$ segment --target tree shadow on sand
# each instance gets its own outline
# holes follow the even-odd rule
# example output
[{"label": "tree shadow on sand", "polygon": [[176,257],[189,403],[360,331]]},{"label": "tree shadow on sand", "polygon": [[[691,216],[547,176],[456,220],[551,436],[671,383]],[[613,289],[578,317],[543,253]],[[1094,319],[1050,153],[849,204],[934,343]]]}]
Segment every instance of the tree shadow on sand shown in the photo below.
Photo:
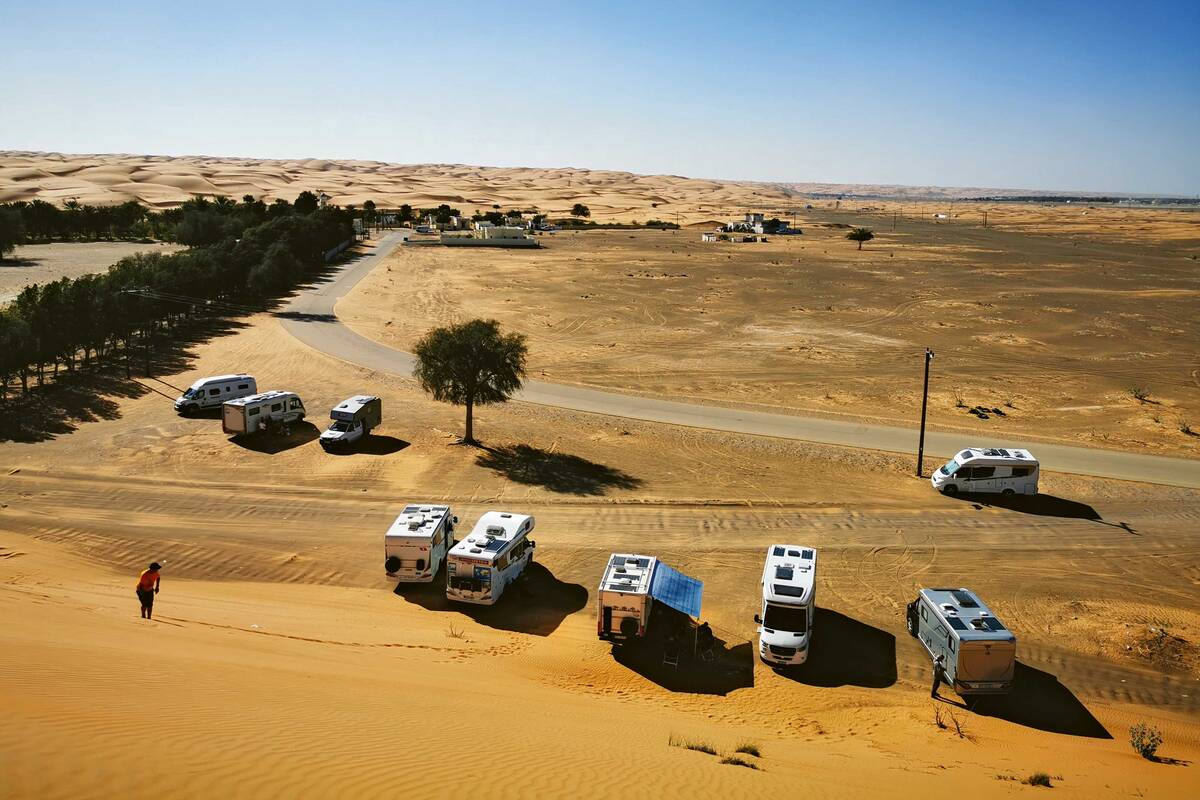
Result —
[{"label": "tree shadow on sand", "polygon": [[492,606],[450,602],[447,598],[444,568],[431,583],[399,583],[393,592],[406,600],[431,611],[461,613],[478,623],[495,629],[544,636],[552,635],[566,617],[580,610],[587,604],[588,592],[582,585],[560,581],[543,565],[535,561],[527,566],[519,579],[505,590],[499,601]]},{"label": "tree shadow on sand", "polygon": [[610,489],[633,489],[641,485],[642,481],[620,470],[573,455],[555,452],[520,444],[494,448],[484,447],[476,460],[477,465],[491,470],[516,483],[540,486],[556,493],[580,495],[604,495]]},{"label": "tree shadow on sand", "polygon": [[896,640],[892,634],[826,608],[817,608],[813,627],[813,643],[806,664],[775,670],[782,676],[806,685],[829,688],[851,685],[869,688],[884,688],[892,686],[897,681]]},{"label": "tree shadow on sand", "polygon": [[1013,687],[1007,695],[979,697],[971,705],[971,710],[980,715],[994,717],[1044,731],[1090,738],[1111,739],[1111,735],[1074,694],[1053,675],[1017,661],[1015,668]]}]

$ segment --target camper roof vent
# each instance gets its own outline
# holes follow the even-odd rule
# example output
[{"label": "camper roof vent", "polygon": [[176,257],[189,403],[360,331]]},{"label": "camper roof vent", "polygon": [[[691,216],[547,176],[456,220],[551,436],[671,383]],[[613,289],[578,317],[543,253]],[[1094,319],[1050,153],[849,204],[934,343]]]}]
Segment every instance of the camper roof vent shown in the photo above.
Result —
[{"label": "camper roof vent", "polygon": [[949,615],[957,615],[957,610],[954,605],[948,603],[944,603],[940,606],[944,612]]},{"label": "camper roof vent", "polygon": [[413,518],[408,521],[408,530],[415,530],[421,527],[424,523],[418,518]]},{"label": "camper roof vent", "polygon": [[475,547],[477,548],[471,548],[470,552],[474,554],[480,554],[483,552],[482,549]]},{"label": "camper roof vent", "polygon": [[617,573],[626,573],[627,571],[625,567],[623,566],[616,566],[614,570]]},{"label": "camper roof vent", "polygon": [[489,536],[496,536],[503,535],[505,531],[502,526],[488,526],[485,533]]},{"label": "camper roof vent", "polygon": [[951,594],[959,605],[965,608],[978,608],[978,603],[972,594],[967,589],[960,589],[951,591]]}]

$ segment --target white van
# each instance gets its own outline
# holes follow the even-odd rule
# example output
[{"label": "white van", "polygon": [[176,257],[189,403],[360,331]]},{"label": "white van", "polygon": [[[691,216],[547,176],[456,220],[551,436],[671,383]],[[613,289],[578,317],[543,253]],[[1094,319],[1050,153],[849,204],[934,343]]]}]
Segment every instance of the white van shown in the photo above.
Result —
[{"label": "white van", "polygon": [[776,666],[798,665],[806,662],[810,648],[815,611],[816,565],[817,549],[800,545],[775,544],[768,548],[762,579],[762,611],[753,618],[758,625],[760,658],[766,663]]},{"label": "white van", "polygon": [[947,463],[933,472],[930,480],[933,487],[947,495],[959,493],[999,493],[1006,496],[1020,495],[1033,495],[1037,493],[1040,468],[1039,461],[1026,449],[970,447],[958,453]]},{"label": "white van", "polygon": [[254,377],[244,374],[237,374],[202,378],[193,383],[174,403],[174,407],[177,412],[184,415],[194,414],[204,409],[219,407],[227,401],[249,396],[257,393],[257,385]]},{"label": "white van", "polygon": [[1011,689],[1015,673],[1016,638],[974,593],[964,588],[929,588],[920,590],[916,599],[907,605],[906,626],[910,634],[919,640],[932,658],[943,655],[943,667],[947,681],[960,696],[1005,693]]},{"label": "white van", "polygon": [[488,605],[498,602],[506,587],[515,581],[533,559],[535,543],[528,538],[534,527],[533,516],[494,511],[483,514],[469,535],[450,549],[447,564],[447,595],[448,600]]},{"label": "white van", "polygon": [[402,582],[432,582],[437,574],[448,551],[454,544],[454,527],[458,519],[450,514],[450,508],[445,505],[407,505],[385,533],[385,570],[387,575]]},{"label": "white van", "polygon": [[292,392],[273,390],[264,393],[229,401],[223,404],[222,420],[223,430],[226,434],[235,436],[253,434],[277,426],[283,427],[303,419],[305,415],[305,408],[299,396]]}]

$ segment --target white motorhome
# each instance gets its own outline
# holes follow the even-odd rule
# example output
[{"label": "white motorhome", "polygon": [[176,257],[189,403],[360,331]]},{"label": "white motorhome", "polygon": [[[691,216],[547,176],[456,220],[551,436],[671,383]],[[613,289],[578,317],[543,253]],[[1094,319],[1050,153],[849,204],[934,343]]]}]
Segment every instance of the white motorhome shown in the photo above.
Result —
[{"label": "white motorhome", "polygon": [[1015,671],[1016,638],[972,591],[964,588],[927,588],[920,591],[916,599],[907,605],[906,625],[910,634],[919,640],[933,658],[942,655],[946,679],[961,696],[1005,693],[1011,688]]},{"label": "white motorhome", "polygon": [[527,515],[492,511],[482,515],[469,535],[451,548],[447,561],[447,598],[454,601],[491,605],[499,601],[506,587],[516,580],[532,560],[535,543],[527,537],[534,528],[534,517]]},{"label": "white motorhome", "polygon": [[305,415],[304,405],[296,393],[286,391],[275,390],[230,401],[224,403],[222,416],[223,432],[235,436],[253,434],[277,426],[286,426],[303,419]]},{"label": "white motorhome", "polygon": [[971,447],[959,452],[948,462],[933,472],[931,486],[949,496],[958,493],[999,493],[1006,496],[1021,495],[1033,495],[1037,493],[1040,465],[1036,458],[1026,449]]},{"label": "white motorhome", "polygon": [[656,557],[636,554],[611,554],[599,586],[597,623],[599,639],[615,641],[636,639],[645,635],[653,606],[654,600],[650,593],[651,584],[658,561]]},{"label": "white motorhome", "polygon": [[385,533],[385,570],[387,575],[402,582],[432,582],[436,576],[448,551],[454,544],[454,529],[458,518],[451,515],[449,507],[444,505],[412,505],[406,506]]},{"label": "white motorhome", "polygon": [[674,569],[656,557],[636,554],[612,554],[604,571],[597,594],[597,630],[599,639],[617,642],[635,640],[646,636],[652,617],[667,611],[656,612],[657,603],[694,619],[700,617],[702,598],[702,583]]},{"label": "white motorhome", "polygon": [[249,396],[257,393],[257,385],[254,377],[246,374],[235,374],[202,378],[193,383],[174,403],[174,408],[178,413],[186,415],[194,414],[208,408],[216,408],[231,400]]},{"label": "white motorhome", "polygon": [[758,625],[760,658],[765,662],[777,666],[804,664],[808,657],[816,608],[815,600],[817,552],[815,548],[798,545],[776,544],[768,548],[762,578],[762,605],[760,613],[753,618]]},{"label": "white motorhome", "polygon": [[381,397],[361,395],[348,398],[333,408],[329,414],[334,423],[319,437],[319,442],[326,450],[347,446],[366,436],[381,423],[382,413]]}]

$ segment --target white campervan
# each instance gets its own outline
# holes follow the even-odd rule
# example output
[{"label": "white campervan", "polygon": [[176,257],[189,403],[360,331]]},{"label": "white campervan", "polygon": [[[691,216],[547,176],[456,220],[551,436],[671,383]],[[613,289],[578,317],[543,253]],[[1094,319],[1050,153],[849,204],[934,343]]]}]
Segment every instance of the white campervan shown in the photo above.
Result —
[{"label": "white campervan", "polygon": [[483,514],[469,535],[451,548],[447,561],[447,598],[455,601],[491,605],[499,601],[506,587],[516,580],[532,560],[535,543],[527,537],[535,527],[533,516],[494,511]]},{"label": "white campervan", "polygon": [[658,563],[655,557],[636,554],[612,554],[604,571],[597,596],[598,607],[597,624],[599,639],[613,641],[630,640],[645,636],[654,602],[650,592],[652,580]]},{"label": "white campervan", "polygon": [[233,436],[253,434],[275,426],[286,426],[303,419],[305,415],[305,408],[299,396],[292,392],[273,390],[264,393],[229,401],[223,404],[222,421],[224,432]]},{"label": "white campervan", "polygon": [[943,667],[947,681],[962,696],[1003,693],[1010,690],[1015,674],[1016,638],[974,593],[964,588],[929,588],[920,590],[916,599],[907,605],[906,625],[910,634],[919,640],[932,657],[943,656]]},{"label": "white campervan", "polygon": [[257,385],[254,377],[244,374],[237,374],[202,378],[193,383],[174,403],[174,408],[178,413],[186,415],[194,414],[204,409],[219,407],[227,401],[252,395],[257,392]]},{"label": "white campervan", "polygon": [[765,662],[777,666],[804,664],[808,657],[816,608],[815,599],[816,577],[816,549],[799,545],[776,544],[768,548],[762,579],[762,612],[754,618],[758,626],[760,658]]},{"label": "white campervan", "polygon": [[407,505],[385,533],[385,570],[387,575],[403,582],[433,582],[448,551],[454,544],[454,527],[458,520],[450,514],[450,507],[443,505]]},{"label": "white campervan", "polygon": [[1006,496],[1019,494],[1032,495],[1037,493],[1040,468],[1039,462],[1027,449],[971,447],[959,452],[947,463],[933,472],[931,483],[934,488],[948,495],[962,493],[999,493]]}]

